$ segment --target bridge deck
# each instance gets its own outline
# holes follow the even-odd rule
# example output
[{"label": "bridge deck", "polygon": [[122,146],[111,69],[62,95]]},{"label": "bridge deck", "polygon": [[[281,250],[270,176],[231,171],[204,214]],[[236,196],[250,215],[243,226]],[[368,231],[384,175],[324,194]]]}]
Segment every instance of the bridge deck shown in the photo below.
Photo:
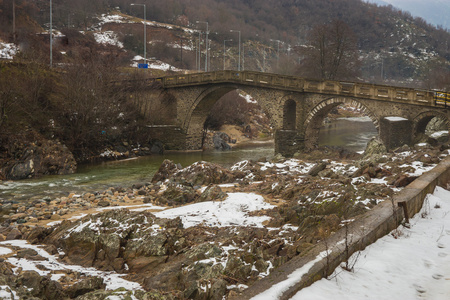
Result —
[{"label": "bridge deck", "polygon": [[437,107],[448,107],[450,104],[450,97],[448,93],[392,86],[340,81],[319,80],[268,73],[248,71],[238,71],[227,70],[221,71],[176,75],[157,78],[156,81],[160,82],[164,88],[171,88],[193,86],[209,84],[231,83],[268,88],[280,89],[290,91],[317,93],[369,99],[376,100],[398,102]]}]

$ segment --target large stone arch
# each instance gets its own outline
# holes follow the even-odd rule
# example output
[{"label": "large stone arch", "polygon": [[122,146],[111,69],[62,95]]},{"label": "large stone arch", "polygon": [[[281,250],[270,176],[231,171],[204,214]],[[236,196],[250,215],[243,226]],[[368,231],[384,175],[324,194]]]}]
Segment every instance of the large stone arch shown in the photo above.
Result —
[{"label": "large stone arch", "polygon": [[303,134],[305,141],[305,149],[311,149],[317,147],[320,128],[321,128],[324,119],[332,109],[341,104],[347,104],[351,106],[355,107],[359,109],[366,115],[371,119],[378,132],[379,132],[379,121],[376,115],[371,112],[366,106],[359,102],[355,99],[351,98],[338,97],[334,97],[322,101],[313,108],[307,115],[304,122],[303,126],[304,130]]},{"label": "large stone arch", "polygon": [[275,103],[270,103],[266,97],[258,94],[255,89],[249,88],[245,86],[230,84],[225,84],[219,86],[207,88],[201,91],[189,107],[184,120],[181,125],[183,130],[186,134],[186,143],[187,149],[201,149],[202,145],[202,135],[204,128],[204,124],[212,108],[216,102],[226,94],[234,90],[241,90],[255,98],[270,120],[272,124],[276,123],[273,119],[273,115],[274,113],[272,105],[276,106]]},{"label": "large stone arch", "polygon": [[424,134],[426,128],[428,124],[432,119],[436,117],[440,119],[444,120],[448,130],[450,130],[450,121],[446,114],[440,112],[434,111],[426,111],[416,116],[413,121],[414,126],[413,133],[413,138],[417,137],[420,134]]}]

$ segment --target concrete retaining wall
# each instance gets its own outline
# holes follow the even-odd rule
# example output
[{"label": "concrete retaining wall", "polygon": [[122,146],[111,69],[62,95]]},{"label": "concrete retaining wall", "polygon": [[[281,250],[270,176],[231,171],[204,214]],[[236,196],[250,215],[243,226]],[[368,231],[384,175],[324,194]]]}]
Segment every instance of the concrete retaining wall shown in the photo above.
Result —
[{"label": "concrete retaining wall", "polygon": [[[332,253],[317,262],[310,268],[308,272],[296,281],[279,299],[289,299],[301,289],[310,285],[316,281],[331,274],[337,266],[346,261],[349,256],[355,252],[361,250],[398,227],[405,217],[403,206],[398,204],[402,202],[406,203],[406,210],[410,218],[419,212],[422,207],[426,195],[433,192],[436,186],[447,188],[450,183],[450,157],[448,157],[432,170],[421,176],[405,188],[395,197],[393,202],[387,201],[381,203],[373,209],[360,217],[349,226],[347,235],[344,228],[333,235],[324,242],[318,244],[304,255],[296,257],[284,265],[271,272],[271,274],[245,290],[242,294],[231,296],[230,299],[249,299],[265,291],[280,282],[286,280],[291,273],[317,258],[319,254],[327,249]],[[349,244],[347,253],[344,242],[346,237]]]}]

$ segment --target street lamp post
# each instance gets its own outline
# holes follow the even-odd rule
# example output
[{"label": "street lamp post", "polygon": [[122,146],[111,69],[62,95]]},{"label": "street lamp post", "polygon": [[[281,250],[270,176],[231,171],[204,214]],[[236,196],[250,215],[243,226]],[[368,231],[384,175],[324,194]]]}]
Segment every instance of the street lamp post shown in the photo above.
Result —
[{"label": "street lamp post", "polygon": [[230,32],[238,32],[239,34],[239,56],[238,67],[238,71],[240,71],[240,67],[241,55],[241,31],[235,30],[230,30]]},{"label": "street lamp post", "polygon": [[223,70],[225,70],[225,43],[228,41],[234,41],[231,39],[227,39],[222,43],[224,43],[223,48],[224,46],[223,51]]},{"label": "street lamp post", "polygon": [[200,62],[201,58],[201,32],[199,31],[198,41],[198,45],[196,55],[197,64],[196,65],[198,71],[200,71],[201,67],[201,60]]},{"label": "street lamp post", "polygon": [[242,47],[242,70],[245,71],[245,44],[243,44]]},{"label": "street lamp post", "polygon": [[143,6],[144,10],[144,63],[147,64],[146,53],[146,45],[147,47],[146,40],[146,6],[145,4],[141,4],[131,3],[131,6]]},{"label": "street lamp post", "polygon": [[279,64],[279,46],[281,41],[279,40],[272,40],[271,38],[271,41],[277,42],[277,70],[278,72]]},{"label": "street lamp post", "polygon": [[205,65],[205,72],[209,71],[208,70],[208,39],[209,30],[208,29],[208,22],[206,21],[196,21],[197,24],[202,23],[206,24],[206,38],[205,42],[206,46],[206,50]]},{"label": "street lamp post", "polygon": [[52,43],[53,45],[52,36],[52,0],[50,0],[50,30],[49,34],[50,42],[50,68],[52,68]]}]

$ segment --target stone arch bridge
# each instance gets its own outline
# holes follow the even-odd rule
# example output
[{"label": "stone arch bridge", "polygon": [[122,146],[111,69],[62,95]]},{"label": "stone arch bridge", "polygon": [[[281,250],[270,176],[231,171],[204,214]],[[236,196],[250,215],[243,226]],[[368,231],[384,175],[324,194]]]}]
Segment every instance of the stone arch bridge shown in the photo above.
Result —
[{"label": "stone arch bridge", "polygon": [[380,85],[339,81],[327,81],[257,72],[227,70],[223,71],[168,76],[155,79],[161,86],[158,98],[171,103],[166,110],[170,116],[163,125],[154,125],[150,127],[161,133],[159,138],[171,148],[190,150],[201,149],[202,135],[205,121],[213,105],[225,94],[236,89],[242,90],[254,97],[267,114],[275,131],[275,152],[288,156],[303,150],[317,147],[318,133],[324,118],[332,109],[342,103],[346,103],[361,109],[370,118],[377,129],[381,139],[388,149],[412,143],[416,135],[424,132],[429,121],[435,117],[445,120],[448,128],[450,127],[450,112],[442,102],[436,101],[435,92],[431,91]]}]

